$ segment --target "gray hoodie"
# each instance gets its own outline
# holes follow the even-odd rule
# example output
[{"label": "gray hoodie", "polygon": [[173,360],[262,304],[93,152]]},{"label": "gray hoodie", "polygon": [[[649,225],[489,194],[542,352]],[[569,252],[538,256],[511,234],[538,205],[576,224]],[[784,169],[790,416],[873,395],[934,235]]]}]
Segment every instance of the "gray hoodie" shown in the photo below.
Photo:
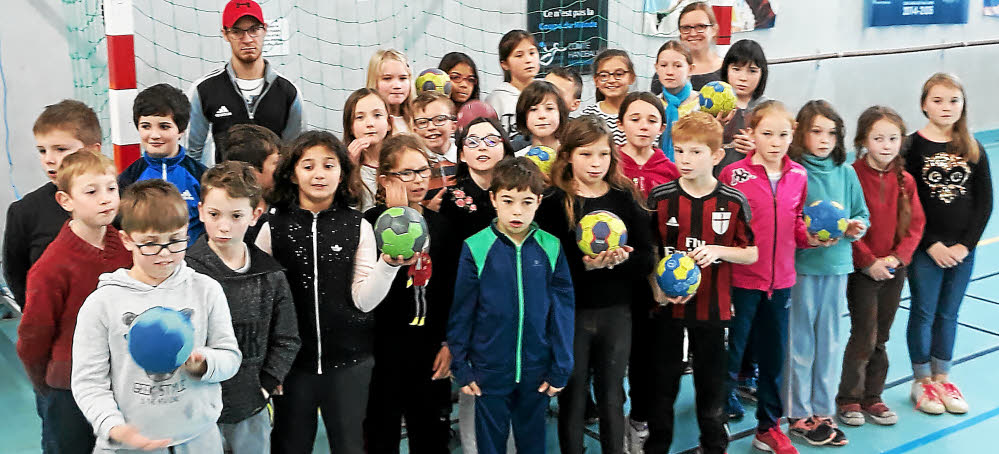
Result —
[{"label": "gray hoodie", "polygon": [[516,107],[521,91],[508,82],[503,82],[492,91],[487,97],[485,101],[488,104],[496,111],[501,124],[506,130],[508,136],[512,136],[517,132],[516,125]]},{"label": "gray hoodie", "polygon": [[[124,447],[109,439],[109,431],[115,426],[127,423],[135,426],[141,434],[152,439],[171,439],[173,445],[181,444],[215,428],[222,409],[220,382],[233,377],[239,368],[241,360],[226,299],[220,284],[209,277],[195,272],[181,262],[169,279],[154,287],[131,278],[126,269],[100,275],[97,288],[85,301],[79,313],[73,344],[72,391],[77,404],[96,431],[98,448],[117,449]],[[204,353],[208,369],[202,377],[196,379],[181,368],[167,374],[149,374],[134,362],[128,350],[127,336],[131,322],[145,311],[158,306],[178,310],[188,309],[194,329],[194,351]]]}]

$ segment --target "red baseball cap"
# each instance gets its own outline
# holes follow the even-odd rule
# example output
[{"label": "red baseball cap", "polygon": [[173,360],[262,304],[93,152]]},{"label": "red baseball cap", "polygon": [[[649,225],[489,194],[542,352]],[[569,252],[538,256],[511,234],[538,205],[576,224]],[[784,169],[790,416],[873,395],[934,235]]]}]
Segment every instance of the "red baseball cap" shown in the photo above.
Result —
[{"label": "red baseball cap", "polygon": [[223,27],[230,28],[240,19],[245,16],[250,16],[258,20],[259,22],[264,23],[263,13],[259,4],[252,0],[231,0],[226,5],[224,9],[222,23]]}]

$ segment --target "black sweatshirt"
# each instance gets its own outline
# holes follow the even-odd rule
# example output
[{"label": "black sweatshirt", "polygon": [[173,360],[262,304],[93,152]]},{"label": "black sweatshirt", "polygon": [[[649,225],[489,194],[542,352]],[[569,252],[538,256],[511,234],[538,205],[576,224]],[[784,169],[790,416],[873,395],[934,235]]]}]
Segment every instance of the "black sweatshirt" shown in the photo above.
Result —
[{"label": "black sweatshirt", "polygon": [[[455,186],[448,188],[448,193],[443,197],[439,213],[445,217],[451,225],[453,230],[457,236],[458,250],[463,241],[472,235],[488,227],[497,214],[490,200],[488,191],[481,188],[469,177],[464,177],[457,182]],[[471,204],[466,200],[471,197]]]},{"label": "black sweatshirt", "polygon": [[918,248],[925,249],[938,241],[949,247],[959,243],[972,250],[980,240],[992,211],[992,185],[988,159],[983,146],[979,142],[980,157],[977,163],[971,163],[946,151],[947,143],[931,142],[917,132],[910,135],[905,158],[907,171],[915,178],[918,195],[927,219],[923,237]]},{"label": "black sweatshirt", "polygon": [[[634,298],[642,296],[635,293],[636,286],[641,285],[648,287],[647,278],[654,266],[649,212],[640,206],[629,191],[614,189],[597,198],[576,198],[574,209],[574,222],[569,226],[564,208],[565,192],[553,186],[545,193],[535,218],[541,228],[559,238],[566,256],[574,285],[576,307],[584,309],[602,308],[618,305],[631,305]],[[602,269],[586,271],[582,252],[576,243],[576,225],[583,216],[597,210],[608,210],[620,217],[627,227],[627,245],[634,248],[627,261],[610,269]]]},{"label": "black sweatshirt", "polygon": [[49,182],[10,205],[7,211],[3,242],[2,263],[4,277],[22,311],[26,301],[25,296],[27,275],[30,268],[54,239],[70,216],[55,200],[57,189],[55,183]]}]

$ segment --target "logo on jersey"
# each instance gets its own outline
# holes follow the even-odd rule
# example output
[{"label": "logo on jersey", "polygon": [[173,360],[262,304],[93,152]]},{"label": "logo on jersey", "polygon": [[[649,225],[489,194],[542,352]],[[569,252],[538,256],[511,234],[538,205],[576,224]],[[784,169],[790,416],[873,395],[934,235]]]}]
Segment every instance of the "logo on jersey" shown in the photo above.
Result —
[{"label": "logo on jersey", "polygon": [[738,168],[733,170],[732,174],[731,187],[736,185],[747,181],[751,179],[755,179],[757,177],[746,169],[742,168]]},{"label": "logo on jersey", "polygon": [[223,105],[218,109],[214,115],[215,118],[219,118],[223,117],[232,116],[231,112],[227,107]]},{"label": "logo on jersey", "polygon": [[729,227],[732,213],[725,211],[716,211],[712,213],[712,220],[711,224],[714,232],[719,235],[722,235],[726,233]]},{"label": "logo on jersey", "polygon": [[678,227],[679,225],[677,220],[675,216],[673,217],[672,217],[667,221],[666,225],[670,227]]},{"label": "logo on jersey", "polygon": [[185,201],[193,201],[195,200],[190,191],[189,190],[185,190],[182,194],[181,193],[182,197]]}]

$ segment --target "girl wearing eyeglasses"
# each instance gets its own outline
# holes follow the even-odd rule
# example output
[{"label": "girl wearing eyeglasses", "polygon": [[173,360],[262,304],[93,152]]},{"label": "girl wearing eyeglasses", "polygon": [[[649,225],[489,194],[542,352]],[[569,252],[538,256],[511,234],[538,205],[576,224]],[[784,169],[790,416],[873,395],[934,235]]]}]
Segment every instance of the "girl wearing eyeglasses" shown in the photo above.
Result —
[{"label": "girl wearing eyeglasses", "polygon": [[[723,60],[716,51],[714,47],[717,41],[719,27],[712,9],[707,2],[700,1],[689,4],[681,10],[678,22],[679,40],[689,48],[693,58],[693,67],[690,78],[693,90],[698,91],[708,82],[722,80],[721,71]],[[661,92],[662,86],[657,79],[653,79],[651,91],[657,93]]]},{"label": "girl wearing eyeglasses", "polygon": [[459,52],[451,52],[443,56],[439,64],[438,68],[448,74],[453,85],[451,94],[451,98],[456,107],[456,110],[461,108],[467,101],[479,99],[479,76],[476,65],[472,59],[466,54]]},{"label": "girl wearing eyeglasses", "polygon": [[617,121],[621,104],[629,92],[631,86],[635,81],[635,73],[634,66],[627,52],[619,49],[606,49],[598,54],[593,63],[593,78],[596,89],[596,103],[583,108],[582,115],[597,115],[603,120],[612,135],[615,146],[623,146],[627,140],[626,135],[618,126]]}]

